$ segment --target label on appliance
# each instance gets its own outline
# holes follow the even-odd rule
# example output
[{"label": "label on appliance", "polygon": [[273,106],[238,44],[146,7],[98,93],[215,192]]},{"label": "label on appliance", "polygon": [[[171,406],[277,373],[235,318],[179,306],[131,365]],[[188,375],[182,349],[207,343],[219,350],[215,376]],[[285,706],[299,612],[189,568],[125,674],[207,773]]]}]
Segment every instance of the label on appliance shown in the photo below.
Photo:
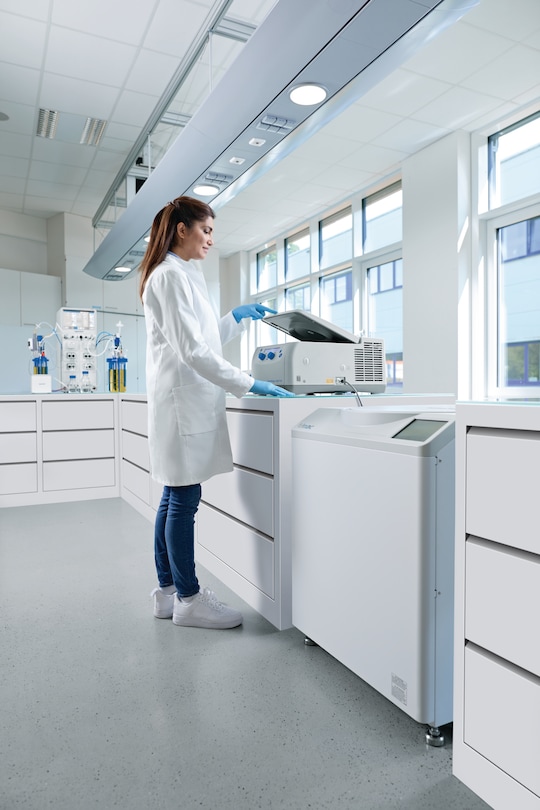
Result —
[{"label": "label on appliance", "polygon": [[407,705],[407,682],[402,679],[398,676],[392,672],[391,677],[391,695],[405,705]]}]

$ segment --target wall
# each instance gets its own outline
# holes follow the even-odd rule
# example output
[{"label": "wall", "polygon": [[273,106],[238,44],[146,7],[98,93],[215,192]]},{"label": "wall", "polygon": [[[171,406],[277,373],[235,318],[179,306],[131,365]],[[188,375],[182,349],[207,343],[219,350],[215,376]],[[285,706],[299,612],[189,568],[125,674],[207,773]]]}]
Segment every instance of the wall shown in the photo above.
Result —
[{"label": "wall", "polygon": [[41,218],[28,216],[0,210],[0,253],[2,266],[14,270],[44,274],[48,273],[47,256],[47,239],[46,220]]},{"label": "wall", "polygon": [[[469,284],[470,270],[470,146],[468,133],[459,132],[451,134],[406,160],[403,165],[404,355],[406,393],[455,393],[461,399],[470,397],[469,344],[470,322]],[[60,214],[47,221],[0,212],[0,248],[5,238],[1,231],[11,227],[19,249],[17,262],[27,265],[39,245],[38,255],[47,255],[49,272],[62,278],[62,306],[94,307],[103,313],[103,327],[113,331],[118,318],[125,324],[125,345],[130,364],[128,379],[130,392],[144,392],[144,321],[136,295],[136,281],[104,282],[82,273],[84,265],[94,249],[94,235],[90,220],[68,214]],[[249,256],[241,252],[221,261],[217,251],[211,251],[203,266],[210,294],[217,310],[224,313],[249,297]],[[247,333],[224,348],[224,354],[234,365],[249,370],[251,362],[249,340]],[[0,323],[3,338],[9,342],[5,324]],[[22,333],[12,336],[20,345]]]},{"label": "wall", "polygon": [[[119,282],[105,282],[84,274],[83,268],[94,249],[94,233],[90,219],[62,213],[47,220],[0,212],[0,250],[5,245],[2,230],[11,228],[16,249],[10,266],[0,270],[0,339],[4,347],[8,347],[3,360],[0,393],[7,394],[30,393],[31,355],[26,345],[36,323],[47,321],[52,327],[43,327],[40,331],[47,335],[55,324],[57,311],[63,306],[78,308],[95,308],[98,312],[98,331],[116,332],[119,320],[123,325],[121,331],[126,355],[128,359],[127,373],[128,393],[145,393],[145,323],[137,293],[136,277]],[[106,358],[110,353],[104,341],[98,348],[101,355],[98,361],[98,387],[104,392],[108,387]],[[55,377],[59,364],[58,341],[53,336],[47,343],[47,355],[50,359],[49,372]],[[30,263],[37,243],[40,249],[41,269],[38,275],[31,271]],[[218,278],[217,258],[214,262],[214,279]],[[60,382],[53,380],[53,387],[59,391]]]}]

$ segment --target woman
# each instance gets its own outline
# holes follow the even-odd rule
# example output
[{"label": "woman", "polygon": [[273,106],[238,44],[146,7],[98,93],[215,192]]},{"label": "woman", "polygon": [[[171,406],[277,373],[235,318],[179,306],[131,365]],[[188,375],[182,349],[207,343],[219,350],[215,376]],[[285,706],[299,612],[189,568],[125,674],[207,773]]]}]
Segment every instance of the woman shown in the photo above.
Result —
[{"label": "woman", "polygon": [[197,261],[205,258],[213,242],[214,213],[207,204],[190,197],[178,197],[163,208],[154,218],[148,248],[141,264],[140,293],[144,306],[147,334],[147,362],[148,432],[152,477],[165,486],[155,522],[155,560],[159,587],[154,590],[154,617],[171,618],[176,625],[226,629],[242,624],[242,615],[218,601],[210,589],[200,590],[194,563],[194,519],[201,496],[201,482],[214,475],[232,470],[232,458],[226,421],[225,398],[226,390],[239,398],[248,392],[291,397],[290,392],[263,381],[257,381],[225,360],[222,355],[222,345],[243,331],[242,318],[260,318],[271,310],[259,304],[238,307],[219,320],[211,306],[204,277]]}]

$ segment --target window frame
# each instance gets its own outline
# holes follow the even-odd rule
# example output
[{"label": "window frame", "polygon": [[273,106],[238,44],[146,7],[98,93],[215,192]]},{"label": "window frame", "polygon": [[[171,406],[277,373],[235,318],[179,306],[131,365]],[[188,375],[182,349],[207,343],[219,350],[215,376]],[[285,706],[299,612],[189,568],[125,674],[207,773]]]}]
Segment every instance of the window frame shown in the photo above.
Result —
[{"label": "window frame", "polygon": [[[363,210],[363,200],[367,198],[384,197],[403,187],[400,176],[383,186],[378,186],[368,194],[365,190],[352,196],[338,205],[291,227],[290,231],[270,238],[262,245],[249,252],[251,289],[250,301],[255,302],[264,299],[275,299],[278,311],[285,311],[286,292],[291,288],[309,283],[311,294],[311,313],[322,318],[321,284],[325,277],[351,270],[353,326],[352,333],[359,335],[366,334],[365,292],[366,274],[361,268],[368,262],[372,265],[382,263],[381,257],[390,256],[389,261],[403,258],[402,240],[363,254],[364,233]],[[349,259],[321,268],[320,261],[321,223],[350,214],[352,218],[351,254]],[[310,236],[310,253],[311,257],[309,273],[292,279],[286,279],[286,259],[288,242],[307,232]],[[277,253],[277,287],[257,292],[257,256],[265,250],[275,246]],[[248,336],[241,339],[249,346],[250,357],[259,344],[259,322],[254,322]],[[281,343],[289,339],[282,333]]]},{"label": "window frame", "polygon": [[498,383],[503,379],[503,359],[499,344],[499,308],[500,302],[499,247],[497,232],[502,228],[540,216],[540,193],[535,203],[526,205],[521,201],[509,204],[501,209],[480,215],[482,240],[484,244],[486,271],[484,299],[483,303],[485,315],[484,330],[484,395],[491,399],[537,399],[539,392],[538,385],[511,386]]}]

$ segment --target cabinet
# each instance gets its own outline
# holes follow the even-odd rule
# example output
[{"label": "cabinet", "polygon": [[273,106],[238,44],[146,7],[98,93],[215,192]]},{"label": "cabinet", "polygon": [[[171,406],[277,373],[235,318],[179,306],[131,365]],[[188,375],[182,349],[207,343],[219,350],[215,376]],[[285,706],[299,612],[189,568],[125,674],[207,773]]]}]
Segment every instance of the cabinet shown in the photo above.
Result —
[{"label": "cabinet", "polygon": [[540,720],[540,651],[537,626],[540,612],[540,538],[535,510],[540,462],[540,407],[531,404],[471,403],[456,406],[457,487],[456,492],[456,614],[455,619],[454,774],[497,810],[518,807],[522,810],[540,810],[540,746],[536,729]]},{"label": "cabinet", "polygon": [[151,479],[147,432],[147,405],[145,396],[131,396],[125,395],[120,397],[120,428],[121,490],[122,497],[149,520],[153,521],[161,497],[162,487]]},{"label": "cabinet", "polygon": [[0,398],[0,506],[9,506],[119,496],[117,437],[117,404],[114,396],[50,395],[37,395],[22,397],[8,396]]},{"label": "cabinet", "polygon": [[43,491],[66,490],[77,490],[100,487],[111,487],[115,485],[115,462],[114,405],[112,400],[95,398],[83,400],[66,397],[62,400],[42,402]]},{"label": "cabinet", "polygon": [[11,495],[26,493],[33,493],[37,491],[37,428],[36,401],[19,401],[14,399],[6,402],[0,402],[0,494]]}]

